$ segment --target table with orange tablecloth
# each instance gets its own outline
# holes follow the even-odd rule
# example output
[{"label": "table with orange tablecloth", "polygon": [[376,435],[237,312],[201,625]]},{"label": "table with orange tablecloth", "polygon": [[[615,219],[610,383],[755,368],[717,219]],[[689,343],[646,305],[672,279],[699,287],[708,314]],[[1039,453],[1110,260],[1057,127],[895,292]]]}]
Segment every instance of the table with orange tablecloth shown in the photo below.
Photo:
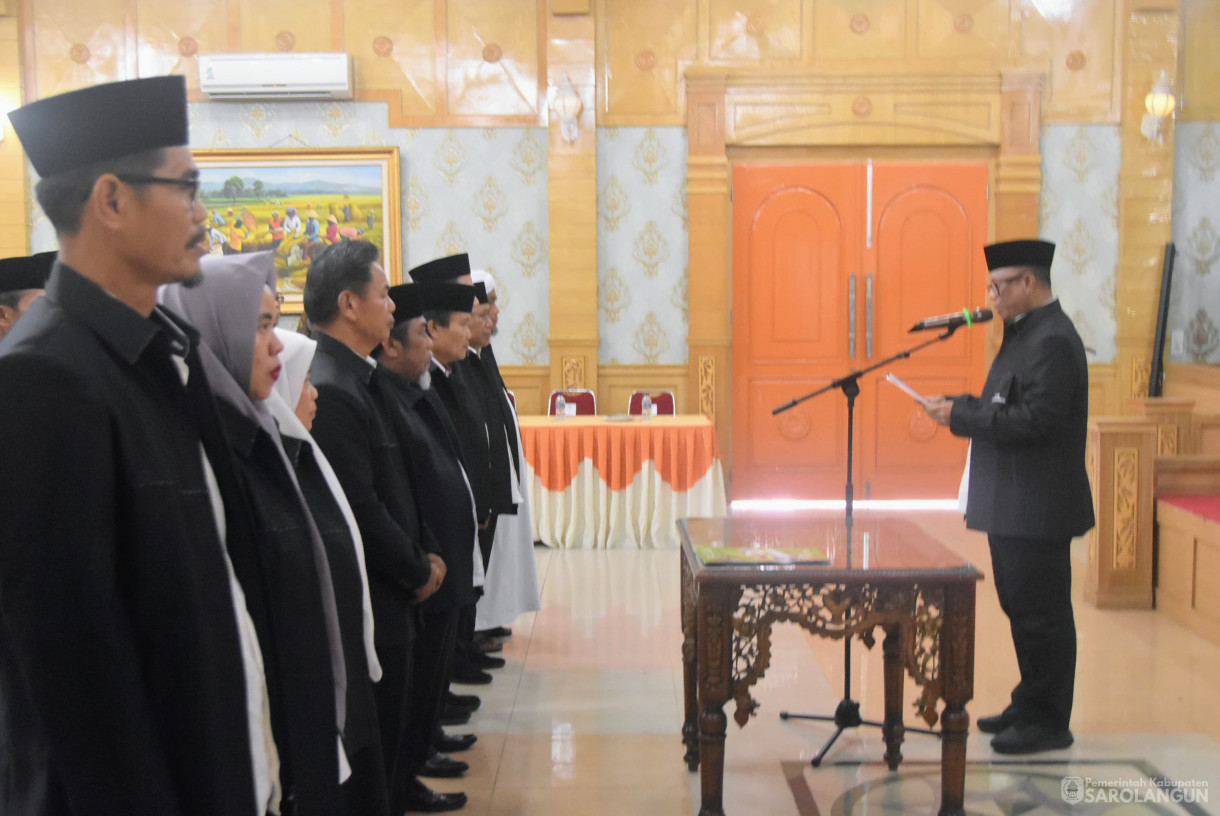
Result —
[{"label": "table with orange tablecloth", "polygon": [[722,466],[714,424],[702,415],[681,415],[621,420],[590,416],[565,417],[521,416],[520,421],[525,474],[536,539],[557,547],[612,547],[669,548],[679,545],[675,524],[681,517],[725,515],[727,509]]}]

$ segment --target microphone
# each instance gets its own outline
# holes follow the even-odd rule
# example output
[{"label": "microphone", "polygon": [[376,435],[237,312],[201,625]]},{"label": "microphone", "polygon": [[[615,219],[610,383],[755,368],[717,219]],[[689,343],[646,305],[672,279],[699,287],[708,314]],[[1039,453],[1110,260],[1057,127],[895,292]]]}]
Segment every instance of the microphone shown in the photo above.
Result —
[{"label": "microphone", "polygon": [[993,313],[990,309],[980,308],[972,311],[965,309],[958,312],[927,318],[916,323],[908,332],[912,333],[920,331],[933,330],[945,328],[954,329],[961,327],[989,321],[993,319]]}]

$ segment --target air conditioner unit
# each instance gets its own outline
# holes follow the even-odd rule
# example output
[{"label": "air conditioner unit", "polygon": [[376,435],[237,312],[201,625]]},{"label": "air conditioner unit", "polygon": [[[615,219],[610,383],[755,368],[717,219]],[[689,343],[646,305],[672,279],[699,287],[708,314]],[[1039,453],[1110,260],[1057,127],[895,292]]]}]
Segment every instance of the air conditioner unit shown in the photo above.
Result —
[{"label": "air conditioner unit", "polygon": [[331,53],[245,53],[201,55],[199,59],[200,88],[209,98],[217,100],[290,99],[351,99],[354,87],[352,58],[348,53],[335,52]]}]

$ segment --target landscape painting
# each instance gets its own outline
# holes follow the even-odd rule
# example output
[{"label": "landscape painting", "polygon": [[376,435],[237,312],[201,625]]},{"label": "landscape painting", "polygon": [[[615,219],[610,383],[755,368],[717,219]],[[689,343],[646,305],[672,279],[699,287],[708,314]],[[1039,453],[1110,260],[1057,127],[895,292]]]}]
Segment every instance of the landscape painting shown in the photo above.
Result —
[{"label": "landscape painting", "polygon": [[380,248],[381,261],[393,285],[402,280],[399,214],[399,158],[397,148],[328,150],[201,150],[193,152],[201,172],[201,199],[206,209],[210,251],[215,255],[274,251],[284,313],[302,312],[302,293],[311,261],[324,247],[344,241],[368,240]]}]

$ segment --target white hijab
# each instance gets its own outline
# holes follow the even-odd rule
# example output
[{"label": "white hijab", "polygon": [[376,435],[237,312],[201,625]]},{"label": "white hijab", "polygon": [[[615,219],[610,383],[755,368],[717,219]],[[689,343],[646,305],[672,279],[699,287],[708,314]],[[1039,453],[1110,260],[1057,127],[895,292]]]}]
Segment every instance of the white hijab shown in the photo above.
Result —
[{"label": "white hijab", "polygon": [[374,623],[362,539],[353,513],[336,475],[325,456],[295,412],[316,350],[316,342],[298,333],[276,328],[275,332],[284,345],[280,358],[282,373],[266,403],[277,422],[282,435],[305,442],[311,446],[315,458],[329,488],[346,521],[353,541],[362,583],[363,637],[370,677],[374,683],[382,678],[382,669],[377,658],[374,645]]}]

